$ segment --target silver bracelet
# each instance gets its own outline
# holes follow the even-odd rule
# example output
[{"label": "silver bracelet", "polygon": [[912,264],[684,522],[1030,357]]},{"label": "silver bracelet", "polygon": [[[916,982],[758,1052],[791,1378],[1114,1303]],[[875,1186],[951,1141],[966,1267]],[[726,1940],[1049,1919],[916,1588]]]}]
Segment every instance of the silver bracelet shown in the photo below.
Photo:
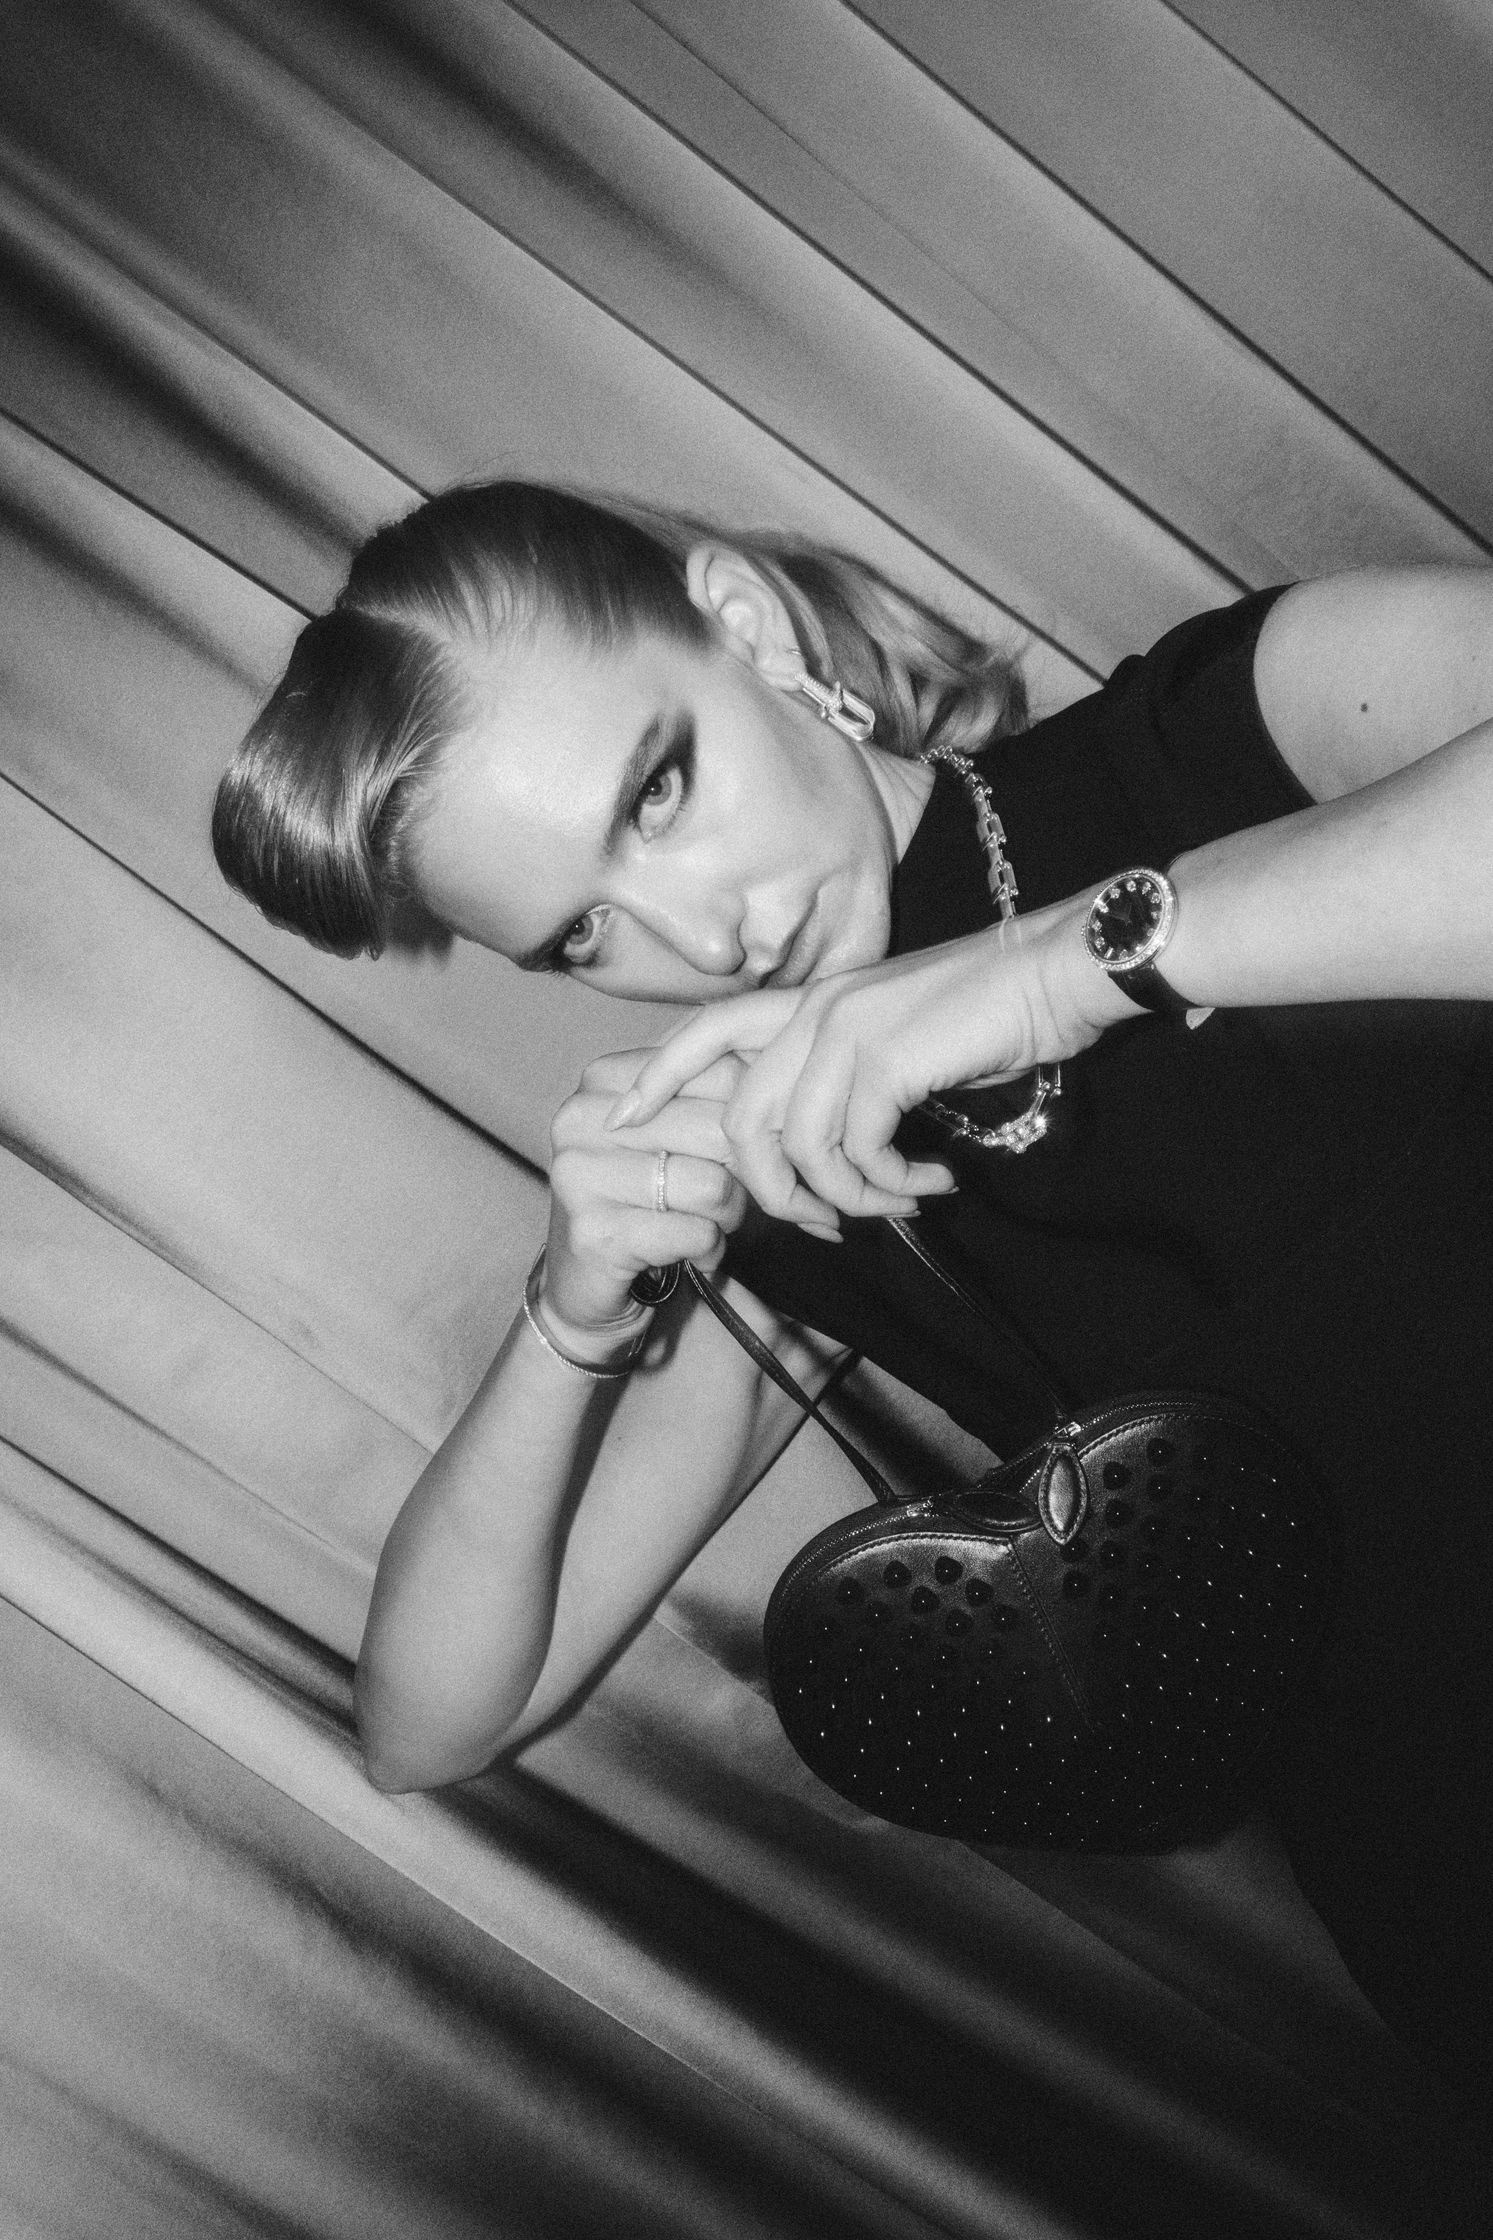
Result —
[{"label": "silver bracelet", "polygon": [[[523,1312],[529,1327],[543,1348],[573,1372],[596,1381],[618,1381],[626,1379],[634,1369],[642,1337],[620,1365],[605,1367],[587,1364],[575,1359],[558,1346],[544,1328],[537,1302],[537,1290],[546,1255],[542,1249],[526,1280],[523,1296]],[[605,1329],[620,1329],[646,1320],[648,1310],[639,1308],[598,1327]]]}]

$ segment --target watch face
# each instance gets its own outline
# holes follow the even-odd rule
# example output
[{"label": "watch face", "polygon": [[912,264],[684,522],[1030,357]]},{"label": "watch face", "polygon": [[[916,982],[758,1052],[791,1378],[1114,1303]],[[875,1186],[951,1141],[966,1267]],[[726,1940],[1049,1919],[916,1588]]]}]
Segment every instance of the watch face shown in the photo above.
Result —
[{"label": "watch face", "polygon": [[1170,931],[1174,902],[1168,884],[1151,872],[1138,870],[1125,873],[1110,882],[1092,904],[1085,931],[1090,951],[1097,962],[1110,971],[1140,964],[1159,951]]}]

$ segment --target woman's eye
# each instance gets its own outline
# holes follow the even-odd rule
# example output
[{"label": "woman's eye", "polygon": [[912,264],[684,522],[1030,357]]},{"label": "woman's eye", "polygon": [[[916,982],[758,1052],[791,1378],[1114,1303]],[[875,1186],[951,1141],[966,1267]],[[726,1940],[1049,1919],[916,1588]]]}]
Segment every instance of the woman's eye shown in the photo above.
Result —
[{"label": "woman's eye", "polygon": [[[671,750],[654,767],[635,794],[630,811],[632,825],[644,841],[657,838],[675,821],[691,789],[694,747],[692,727],[686,725],[677,729]],[[557,970],[587,969],[602,963],[608,945],[606,927],[610,912],[607,906],[596,906],[575,920],[550,955]]]},{"label": "woman's eye", "polygon": [[598,913],[593,910],[586,913],[575,921],[567,931],[562,944],[563,960],[570,965],[583,964],[589,961],[596,944],[598,928]]},{"label": "woman's eye", "polygon": [[683,779],[679,765],[672,760],[659,765],[652,773],[639,793],[637,804],[637,820],[642,830],[655,830],[668,819],[676,808],[682,791]]},{"label": "woman's eye", "polygon": [[632,820],[635,828],[644,839],[653,839],[669,828],[685,806],[692,788],[695,753],[695,738],[692,722],[682,721],[676,725],[666,753],[656,764],[635,797],[632,809]]}]

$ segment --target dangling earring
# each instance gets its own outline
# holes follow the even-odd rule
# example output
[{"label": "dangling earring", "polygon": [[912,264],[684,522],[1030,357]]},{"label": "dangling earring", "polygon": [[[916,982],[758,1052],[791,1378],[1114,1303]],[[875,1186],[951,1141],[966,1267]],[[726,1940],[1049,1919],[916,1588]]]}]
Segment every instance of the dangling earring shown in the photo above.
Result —
[{"label": "dangling earring", "polygon": [[868,743],[874,730],[875,712],[868,702],[843,686],[838,680],[826,686],[806,672],[796,680],[796,689],[813,703],[821,719],[857,743]]}]

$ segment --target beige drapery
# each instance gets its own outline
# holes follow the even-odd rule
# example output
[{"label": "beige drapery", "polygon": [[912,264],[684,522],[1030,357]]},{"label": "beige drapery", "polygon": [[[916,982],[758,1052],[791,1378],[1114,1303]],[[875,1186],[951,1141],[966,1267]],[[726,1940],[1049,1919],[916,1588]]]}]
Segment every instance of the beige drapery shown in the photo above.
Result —
[{"label": "beige drapery", "polygon": [[272,933],[220,886],[204,844],[210,790],[245,716],[364,529],[429,487],[511,467],[812,529],[864,551],[1026,650],[1038,704],[1055,706],[1173,621],[1242,587],[1376,557],[1480,557],[1492,532],[1493,194],[1483,136],[1493,39],[1466,0],[1167,7],[1154,0],[625,3],[56,0],[4,13],[0,52],[0,1505],[6,1843],[0,2200],[17,2232],[1171,2232],[1395,2230],[1387,2112],[1409,2080],[1259,1836],[1164,1863],[990,1861],[858,1821],[799,1772],[755,1683],[753,1620],[781,1558],[852,1493],[816,1435],[805,1435],[571,1725],[468,1794],[391,1802],[362,1784],[346,1725],[347,1671],[382,1530],[492,1349],[542,1227],[545,1126],[586,1051],[651,1034],[656,1020],[525,981],[466,945],[347,966]]}]

